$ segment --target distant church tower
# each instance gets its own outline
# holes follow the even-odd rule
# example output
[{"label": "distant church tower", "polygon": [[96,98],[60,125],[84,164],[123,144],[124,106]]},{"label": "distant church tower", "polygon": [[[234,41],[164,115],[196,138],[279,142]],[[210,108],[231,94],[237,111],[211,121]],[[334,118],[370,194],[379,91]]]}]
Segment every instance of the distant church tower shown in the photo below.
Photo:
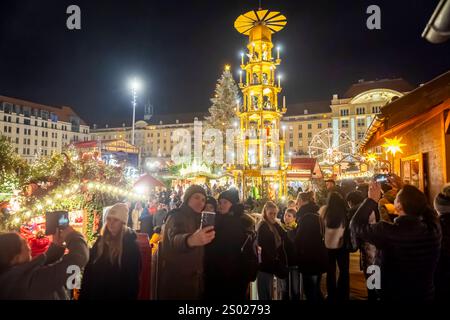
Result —
[{"label": "distant church tower", "polygon": [[144,110],[144,119],[145,121],[149,121],[151,118],[153,114],[153,105],[152,105],[149,100],[145,105]]}]

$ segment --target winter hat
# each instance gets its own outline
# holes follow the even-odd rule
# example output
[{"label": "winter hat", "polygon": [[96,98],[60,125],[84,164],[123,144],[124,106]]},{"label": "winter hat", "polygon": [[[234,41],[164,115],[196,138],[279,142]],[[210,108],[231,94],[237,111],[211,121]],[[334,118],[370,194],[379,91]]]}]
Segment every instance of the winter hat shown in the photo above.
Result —
[{"label": "winter hat", "polygon": [[440,193],[435,197],[434,202],[434,207],[439,214],[441,214],[450,213],[450,184],[446,184],[448,185],[445,185],[441,193]]},{"label": "winter hat", "polygon": [[105,217],[105,222],[108,217],[112,217],[117,219],[121,221],[125,224],[127,224],[128,220],[128,213],[129,209],[127,205],[124,203],[116,203],[107,210]]},{"label": "winter hat", "polygon": [[234,205],[238,204],[239,202],[239,193],[237,189],[235,188],[231,188],[225,191],[220,194],[218,199],[225,199],[229,201]]},{"label": "winter hat", "polygon": [[217,205],[218,205],[217,201],[214,197],[210,196],[208,196],[206,202],[206,204],[210,204],[213,205],[214,209],[214,211],[217,211]]},{"label": "winter hat", "polygon": [[207,196],[205,191],[201,186],[197,185],[190,185],[186,190],[183,196],[183,203],[187,204],[191,196],[197,193],[203,194],[205,197],[206,198]]}]

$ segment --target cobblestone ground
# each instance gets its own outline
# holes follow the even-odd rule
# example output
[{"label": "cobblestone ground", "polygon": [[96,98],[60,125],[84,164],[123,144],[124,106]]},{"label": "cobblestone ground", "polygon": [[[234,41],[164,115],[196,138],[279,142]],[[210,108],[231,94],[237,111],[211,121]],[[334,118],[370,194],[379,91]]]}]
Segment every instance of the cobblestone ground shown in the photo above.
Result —
[{"label": "cobblestone ground", "polygon": [[[360,269],[359,262],[360,255],[359,251],[350,254],[350,299],[353,300],[367,300],[367,292],[366,288],[364,275]],[[322,291],[326,297],[326,275],[323,275],[321,284],[322,286]]]},{"label": "cobblestone ground", "polygon": [[366,282],[363,274],[360,270],[359,261],[360,255],[359,251],[350,255],[350,299],[357,300],[366,300],[367,298]]}]

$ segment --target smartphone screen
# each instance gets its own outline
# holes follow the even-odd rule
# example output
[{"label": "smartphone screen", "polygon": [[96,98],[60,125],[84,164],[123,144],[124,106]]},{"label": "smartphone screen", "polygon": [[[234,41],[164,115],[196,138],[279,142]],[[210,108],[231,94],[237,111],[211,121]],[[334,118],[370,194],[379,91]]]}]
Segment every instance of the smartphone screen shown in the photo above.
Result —
[{"label": "smartphone screen", "polygon": [[375,181],[380,183],[383,182],[387,182],[388,180],[388,175],[384,174],[378,174],[380,175],[376,175],[374,179]]},{"label": "smartphone screen", "polygon": [[63,229],[69,225],[69,216],[67,211],[57,211],[53,212],[46,212],[46,223],[45,234],[48,235],[52,235],[56,233],[58,228],[59,229]]},{"label": "smartphone screen", "polygon": [[62,213],[58,220],[58,228],[62,229],[67,227],[69,225],[69,221],[68,212],[63,212],[65,213]]},{"label": "smartphone screen", "polygon": [[208,226],[214,226],[215,224],[215,219],[216,213],[214,212],[203,211],[202,213],[201,220],[201,228],[204,228]]}]

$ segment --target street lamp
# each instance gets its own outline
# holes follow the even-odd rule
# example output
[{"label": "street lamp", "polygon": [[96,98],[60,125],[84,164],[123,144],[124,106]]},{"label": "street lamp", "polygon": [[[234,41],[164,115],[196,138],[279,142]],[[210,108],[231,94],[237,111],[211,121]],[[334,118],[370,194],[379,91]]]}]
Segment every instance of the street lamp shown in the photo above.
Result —
[{"label": "street lamp", "polygon": [[132,135],[131,144],[134,145],[135,139],[135,110],[137,102],[137,90],[139,90],[141,86],[141,84],[137,78],[134,78],[131,82],[130,87],[131,85],[132,92],[132,96],[133,98],[132,102],[133,110],[132,129]]}]

